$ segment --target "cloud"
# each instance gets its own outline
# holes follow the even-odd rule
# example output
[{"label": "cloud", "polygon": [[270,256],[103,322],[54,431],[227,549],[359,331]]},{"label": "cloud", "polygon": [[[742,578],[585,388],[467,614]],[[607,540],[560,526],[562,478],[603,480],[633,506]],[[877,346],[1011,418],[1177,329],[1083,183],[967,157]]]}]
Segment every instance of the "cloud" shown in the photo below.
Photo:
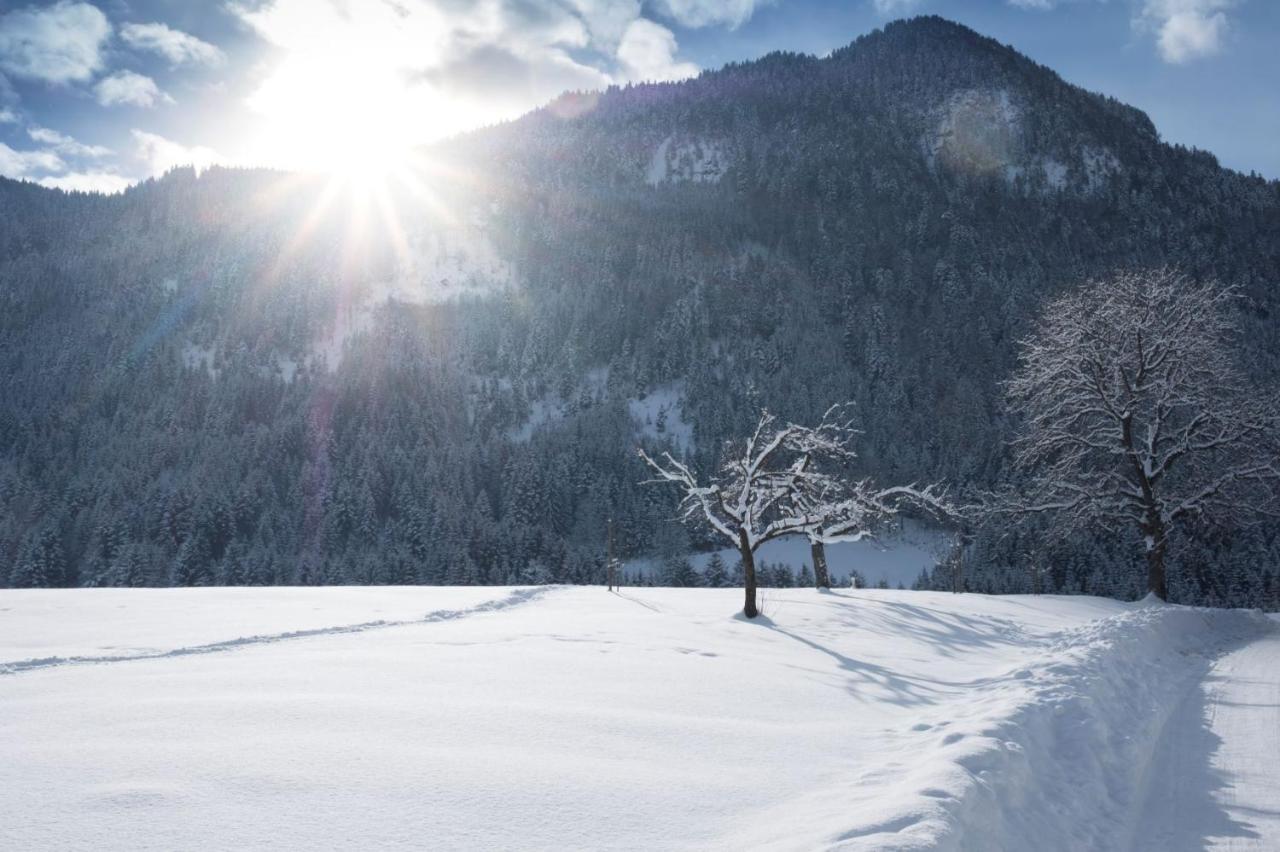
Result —
[{"label": "cloud", "polygon": [[160,89],[152,78],[130,71],[119,71],[101,80],[95,85],[94,90],[97,100],[102,106],[129,105],[147,108],[154,106],[158,102],[173,102],[172,98]]},{"label": "cloud", "polygon": [[57,154],[51,151],[41,150],[26,151],[16,150],[0,141],[0,174],[12,178],[24,178],[39,172],[59,172],[65,170],[65,164]]},{"label": "cloud", "polygon": [[90,79],[103,65],[102,48],[113,30],[105,15],[93,5],[63,1],[42,9],[31,7],[19,9],[0,15],[0,68],[14,76],[52,83],[82,82]]},{"label": "cloud", "polygon": [[[714,25],[722,25],[735,28],[741,25],[751,18],[756,8],[767,4],[769,0],[687,0],[657,0],[655,6],[660,14],[674,21],[682,26],[696,28]],[[878,7],[883,0],[877,0]]]},{"label": "cloud", "polygon": [[0,124],[12,124],[19,123],[20,120],[18,116],[14,111],[7,109],[0,109]]},{"label": "cloud", "polygon": [[164,57],[175,66],[187,63],[210,65],[218,64],[226,58],[223,52],[217,47],[185,32],[173,29],[161,22],[142,24],[128,24],[121,28],[121,37],[126,44],[137,49],[153,52]]},{"label": "cloud", "polygon": [[1235,5],[1234,0],[1146,0],[1139,20],[1138,25],[1155,31],[1158,49],[1165,62],[1180,64],[1219,53],[1229,28],[1226,11]]},{"label": "cloud", "polygon": [[639,81],[663,81],[683,79],[696,75],[699,69],[693,63],[675,61],[674,56],[677,45],[674,34],[667,28],[643,18],[638,18],[628,26],[617,49],[617,58],[625,71],[628,79]]},{"label": "cloud", "polygon": [[57,176],[40,177],[36,182],[44,186],[68,191],[91,192],[110,194],[121,192],[131,185],[131,181],[117,174],[101,171],[73,172]]},{"label": "cloud", "polygon": [[97,159],[110,155],[113,151],[102,146],[84,144],[71,137],[52,129],[36,126],[28,128],[28,135],[32,140],[48,146],[59,153],[69,156]]},{"label": "cloud", "polygon": [[[873,4],[878,14],[886,16],[902,15],[912,10],[919,5],[920,0],[873,0]],[[1033,5],[1042,2],[1052,2],[1052,0],[1008,0],[1014,5]]]},{"label": "cloud", "polygon": [[308,157],[321,167],[347,150],[415,145],[481,125],[514,118],[569,91],[604,88],[611,84],[641,79],[670,80],[697,74],[697,67],[681,59],[675,34],[648,14],[686,26],[736,26],[747,19],[764,0],[452,0],[346,0],[342,3],[316,3],[309,0],[230,0],[229,10],[276,49],[246,101],[262,123],[252,138],[258,160],[271,165],[295,165]]},{"label": "cloud", "polygon": [[204,146],[187,146],[156,134],[133,128],[131,132],[137,146],[136,155],[146,166],[150,175],[159,176],[176,167],[191,166],[198,172],[216,164],[229,164],[228,160],[216,151]]},{"label": "cloud", "polygon": [[[1140,0],[1140,5],[1132,21],[1134,31],[1154,34],[1160,56],[1168,63],[1181,64],[1220,53],[1231,27],[1227,12],[1242,0]],[[1047,10],[1055,8],[1061,0],[1006,0],[1010,5],[1024,9]],[[913,0],[875,0],[878,6],[882,3],[909,2]]]}]

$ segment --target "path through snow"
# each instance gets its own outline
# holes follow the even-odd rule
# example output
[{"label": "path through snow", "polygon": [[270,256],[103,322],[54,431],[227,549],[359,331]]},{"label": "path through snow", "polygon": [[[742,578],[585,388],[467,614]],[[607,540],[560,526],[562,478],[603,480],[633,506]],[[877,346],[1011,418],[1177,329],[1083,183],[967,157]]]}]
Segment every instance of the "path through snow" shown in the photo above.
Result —
[{"label": "path through snow", "polygon": [[1206,679],[1191,688],[1165,725],[1152,763],[1148,798],[1135,837],[1134,849],[1167,852],[1198,850],[1258,851],[1280,849],[1280,628],[1225,654],[1214,663]]}]

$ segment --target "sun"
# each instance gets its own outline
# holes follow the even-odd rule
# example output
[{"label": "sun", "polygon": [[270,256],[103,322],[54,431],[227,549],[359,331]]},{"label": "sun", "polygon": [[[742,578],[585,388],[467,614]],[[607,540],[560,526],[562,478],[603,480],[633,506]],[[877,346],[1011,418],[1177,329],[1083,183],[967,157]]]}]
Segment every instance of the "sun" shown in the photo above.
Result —
[{"label": "sun", "polygon": [[376,183],[409,166],[420,146],[475,123],[480,108],[447,98],[427,80],[415,78],[380,54],[376,44],[356,42],[337,44],[332,51],[294,51],[285,57],[247,101],[257,118],[248,158],[266,165],[296,171],[328,172],[354,185]]}]

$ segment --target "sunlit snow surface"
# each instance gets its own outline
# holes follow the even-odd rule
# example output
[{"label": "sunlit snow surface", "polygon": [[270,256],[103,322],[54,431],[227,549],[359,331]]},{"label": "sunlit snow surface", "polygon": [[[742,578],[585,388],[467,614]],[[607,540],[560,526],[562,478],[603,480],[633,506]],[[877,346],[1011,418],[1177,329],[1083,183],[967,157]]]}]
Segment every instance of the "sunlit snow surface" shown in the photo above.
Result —
[{"label": "sunlit snow surface", "polygon": [[[1275,823],[1254,812],[1274,774],[1258,759],[1236,780],[1231,760],[1213,761],[1212,738],[1187,736],[1195,717],[1185,707],[1223,650],[1253,648],[1265,667],[1273,622],[1255,615],[1061,597],[993,597],[888,591],[766,590],[758,621],[737,619],[740,591],[548,587],[0,591],[0,805],[0,846],[7,849],[748,849],[1128,849],[1140,844],[1150,814],[1150,769],[1168,749],[1160,735],[1169,721],[1191,766],[1212,767],[1217,787],[1182,792],[1197,825],[1175,815],[1167,848],[1276,848]],[[1236,704],[1277,704],[1250,688],[1224,691]],[[1238,680],[1263,682],[1255,662]]]}]

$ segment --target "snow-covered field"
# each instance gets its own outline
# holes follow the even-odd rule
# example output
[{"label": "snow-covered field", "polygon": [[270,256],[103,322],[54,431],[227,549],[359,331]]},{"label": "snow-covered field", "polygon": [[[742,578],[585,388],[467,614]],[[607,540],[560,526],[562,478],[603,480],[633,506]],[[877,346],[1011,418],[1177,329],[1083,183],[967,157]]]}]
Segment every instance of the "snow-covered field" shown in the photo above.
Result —
[{"label": "snow-covered field", "polygon": [[0,591],[0,849],[818,849],[1078,850],[1280,849],[1280,625],[1255,613],[1198,610],[1076,597],[992,597],[892,591],[767,590],[757,622],[735,618],[740,591],[546,587]]}]

